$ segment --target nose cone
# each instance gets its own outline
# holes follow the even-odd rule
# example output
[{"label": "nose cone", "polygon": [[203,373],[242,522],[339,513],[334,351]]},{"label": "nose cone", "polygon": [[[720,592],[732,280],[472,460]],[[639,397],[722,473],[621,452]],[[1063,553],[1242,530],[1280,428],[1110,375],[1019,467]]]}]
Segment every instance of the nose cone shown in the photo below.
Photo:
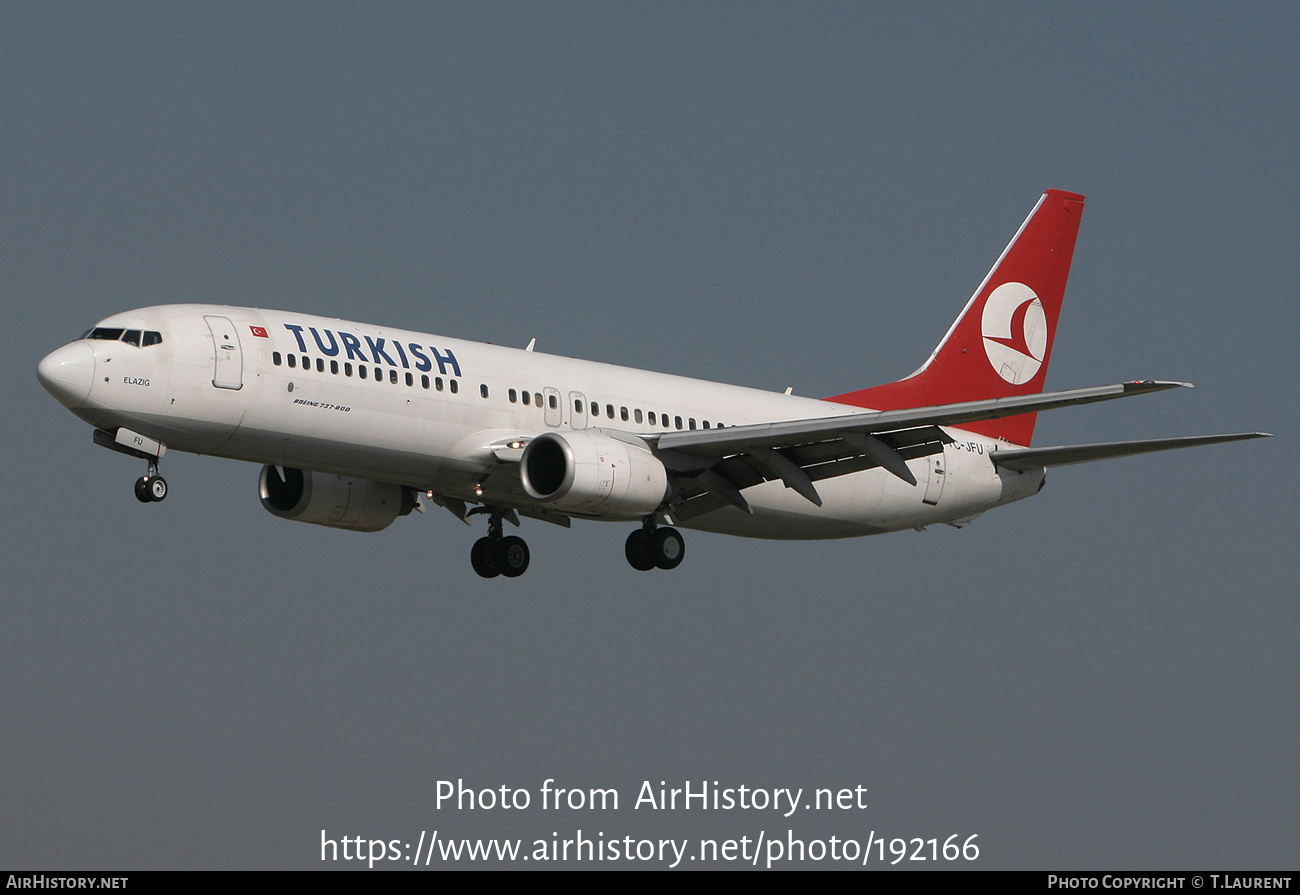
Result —
[{"label": "nose cone", "polygon": [[44,388],[69,409],[80,407],[89,395],[94,374],[94,353],[92,347],[82,342],[74,342],[60,348],[43,358],[38,365],[38,377]]}]

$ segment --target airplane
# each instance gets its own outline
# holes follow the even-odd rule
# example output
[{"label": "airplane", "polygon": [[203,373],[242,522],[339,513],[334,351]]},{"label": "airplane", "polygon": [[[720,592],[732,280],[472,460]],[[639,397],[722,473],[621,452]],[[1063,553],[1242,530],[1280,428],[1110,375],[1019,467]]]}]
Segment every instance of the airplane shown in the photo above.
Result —
[{"label": "airplane", "polygon": [[147,462],[146,472],[134,485],[140,502],[161,502],[169,492],[158,466],[168,449],[262,463],[258,488],[263,507],[280,518],[357,531],[376,532],[431,501],[469,525],[475,515],[487,516],[487,534],[471,545],[471,567],[483,578],[520,576],[531,562],[527,543],[503,530],[523,517],[569,526],[573,518],[633,523],[624,554],[634,570],[676,569],[686,547],[677,527],[768,539],[846,538],[947,523],[959,527],[990,509],[1034,495],[1044,486],[1046,468],[1161,450],[1265,437],[1261,432],[1045,447],[1031,446],[1037,412],[1184,387],[1189,383],[1149,380],[1048,392],[1043,389],[1085,197],[1080,194],[1052,189],[1043,194],[926,362],[905,379],[821,400],[552,355],[517,349],[298,313],[218,305],[172,304],[114,314],[39,361],[38,378],[54,397],[94,428],[93,442]]}]

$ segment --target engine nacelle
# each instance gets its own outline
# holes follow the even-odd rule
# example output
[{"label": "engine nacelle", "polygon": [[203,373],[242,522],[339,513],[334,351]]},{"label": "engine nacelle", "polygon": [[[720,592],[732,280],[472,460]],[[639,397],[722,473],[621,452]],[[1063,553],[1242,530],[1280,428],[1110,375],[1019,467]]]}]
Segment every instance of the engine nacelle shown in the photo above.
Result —
[{"label": "engine nacelle", "polygon": [[270,513],[285,519],[351,530],[373,532],[385,529],[400,515],[407,515],[417,505],[414,493],[409,489],[398,485],[292,468],[269,466],[262,467],[259,480],[259,491],[262,504]]},{"label": "engine nacelle", "polygon": [[668,490],[667,472],[661,461],[646,449],[595,432],[573,431],[564,434],[549,432],[530,440],[521,457],[521,476],[524,489],[531,497],[563,511],[589,515],[638,516],[649,514],[661,505]]}]

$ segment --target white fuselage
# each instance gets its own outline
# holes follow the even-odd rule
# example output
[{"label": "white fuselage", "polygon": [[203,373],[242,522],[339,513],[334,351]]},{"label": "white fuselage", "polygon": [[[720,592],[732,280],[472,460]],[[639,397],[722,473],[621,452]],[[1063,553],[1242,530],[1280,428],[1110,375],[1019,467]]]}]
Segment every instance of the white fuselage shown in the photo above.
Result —
[{"label": "white fuselage", "polygon": [[[296,313],[212,305],[168,305],[113,315],[98,327],[161,332],[161,343],[144,346],[91,338],[66,346],[68,369],[91,369],[84,399],[77,388],[59,398],[85,420],[102,429],[127,428],[164,443],[166,448],[393,483],[474,503],[544,509],[521,489],[517,465],[503,460],[510,444],[550,431],[593,429],[640,435],[861,413],[860,407],[485,344]],[[877,468],[819,481],[820,507],[775,480],[745,490],[751,514],[730,506],[678,523],[685,527],[753,537],[782,538],[850,537],[965,519],[1035,492],[1042,486],[1043,470],[1020,473],[996,468],[989,457],[1000,443],[959,429],[949,429],[953,441],[941,453],[908,461],[916,486]]]}]

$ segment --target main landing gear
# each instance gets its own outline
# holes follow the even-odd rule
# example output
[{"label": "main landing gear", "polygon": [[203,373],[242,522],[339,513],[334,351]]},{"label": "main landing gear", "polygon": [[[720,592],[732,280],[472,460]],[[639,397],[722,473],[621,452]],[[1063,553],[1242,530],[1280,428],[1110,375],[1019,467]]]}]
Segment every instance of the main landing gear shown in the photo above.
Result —
[{"label": "main landing gear", "polygon": [[684,540],[677,530],[670,527],[657,528],[653,517],[649,517],[640,529],[633,531],[627,539],[625,546],[625,555],[629,564],[638,571],[646,571],[656,568],[667,570],[675,569],[683,561],[685,549]]},{"label": "main landing gear", "polygon": [[157,462],[150,460],[147,474],[138,479],[134,486],[134,492],[137,499],[143,503],[160,502],[166,498],[168,491],[168,486],[166,480],[158,474]]},{"label": "main landing gear", "polygon": [[473,569],[480,577],[491,578],[501,575],[512,579],[521,575],[528,569],[530,554],[526,542],[517,536],[502,536],[502,519],[505,512],[498,508],[488,508],[488,535],[476,541],[472,547],[470,556]]},{"label": "main landing gear", "polygon": [[[529,548],[524,540],[516,536],[503,536],[503,520],[508,518],[516,525],[518,521],[511,511],[497,507],[477,507],[468,514],[482,513],[488,516],[488,535],[475,541],[470,552],[471,565],[476,573],[483,578],[502,576],[509,578],[519,577],[527,570],[530,560]],[[642,527],[632,532],[625,543],[625,556],[630,565],[638,571],[647,571],[655,568],[670,570],[681,564],[685,553],[684,539],[676,529],[669,527],[657,527],[655,519],[652,515],[645,520]]]}]

